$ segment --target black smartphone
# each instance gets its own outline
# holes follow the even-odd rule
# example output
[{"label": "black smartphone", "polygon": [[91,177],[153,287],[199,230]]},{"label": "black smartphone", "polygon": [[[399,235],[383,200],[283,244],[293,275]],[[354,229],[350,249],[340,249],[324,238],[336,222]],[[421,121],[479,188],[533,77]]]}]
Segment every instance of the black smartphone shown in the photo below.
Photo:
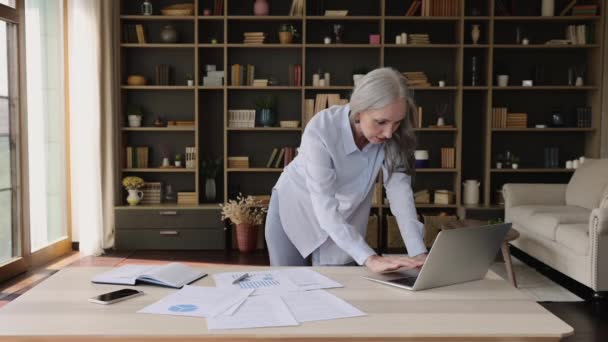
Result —
[{"label": "black smartphone", "polygon": [[105,293],[88,299],[91,302],[101,304],[110,304],[125,300],[134,297],[138,296],[143,294],[143,291],[132,289],[127,288]]}]

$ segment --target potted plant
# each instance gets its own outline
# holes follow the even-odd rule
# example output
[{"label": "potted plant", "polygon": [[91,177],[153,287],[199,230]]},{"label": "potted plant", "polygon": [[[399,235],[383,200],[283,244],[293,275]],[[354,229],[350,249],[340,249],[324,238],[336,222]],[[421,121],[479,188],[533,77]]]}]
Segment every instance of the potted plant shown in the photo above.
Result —
[{"label": "potted plant", "polygon": [[139,190],[144,184],[144,182],[142,178],[134,176],[129,176],[122,179],[122,184],[128,192],[127,201],[129,205],[134,206],[138,204],[143,198],[143,192]]},{"label": "potted plant", "polygon": [[519,157],[518,157],[514,155],[511,159],[511,165],[512,169],[518,169],[519,164],[520,160]]},{"label": "potted plant", "polygon": [[236,231],[237,245],[240,252],[247,253],[255,250],[257,244],[258,226],[263,223],[267,209],[263,206],[251,196],[244,197],[239,193],[236,200],[230,200],[225,204],[220,204],[222,209],[221,220],[230,220],[231,224],[236,226]]},{"label": "potted plant", "polygon": [[276,98],[273,96],[266,96],[258,98],[255,102],[256,114],[256,120],[259,125],[265,127],[271,127],[275,125],[276,119],[276,114],[275,110],[276,106]]},{"label": "potted plant", "polygon": [[222,158],[216,158],[218,159],[203,160],[201,164],[201,172],[205,179],[205,197],[206,201],[214,202],[216,198],[216,180],[218,172],[221,168],[222,162]]},{"label": "potted plant", "polygon": [[362,77],[369,72],[369,68],[366,66],[360,66],[353,69],[353,80],[354,86],[357,86]]},{"label": "potted plant", "polygon": [[141,127],[142,120],[143,116],[143,111],[141,106],[133,104],[129,104],[127,107],[127,113],[128,123],[129,127]]},{"label": "potted plant", "polygon": [[194,86],[194,79],[192,75],[193,74],[186,74],[186,80],[187,86]]},{"label": "potted plant", "polygon": [[294,25],[290,23],[285,23],[280,25],[279,32],[279,38],[280,44],[291,44],[293,40],[294,37],[298,37],[297,29],[296,29],[295,25]]},{"label": "potted plant", "polygon": [[174,163],[176,167],[181,167],[182,163],[182,155],[180,154],[176,154],[175,156]]}]

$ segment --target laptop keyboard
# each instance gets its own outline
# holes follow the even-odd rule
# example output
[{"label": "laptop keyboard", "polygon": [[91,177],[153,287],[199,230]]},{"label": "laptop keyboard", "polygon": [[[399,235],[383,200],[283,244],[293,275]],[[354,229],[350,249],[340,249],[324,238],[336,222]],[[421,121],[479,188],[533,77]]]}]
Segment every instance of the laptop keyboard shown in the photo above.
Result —
[{"label": "laptop keyboard", "polygon": [[417,278],[418,277],[412,276],[408,277],[394,279],[391,279],[390,282],[395,283],[402,285],[408,286],[409,287],[413,287],[414,284]]}]

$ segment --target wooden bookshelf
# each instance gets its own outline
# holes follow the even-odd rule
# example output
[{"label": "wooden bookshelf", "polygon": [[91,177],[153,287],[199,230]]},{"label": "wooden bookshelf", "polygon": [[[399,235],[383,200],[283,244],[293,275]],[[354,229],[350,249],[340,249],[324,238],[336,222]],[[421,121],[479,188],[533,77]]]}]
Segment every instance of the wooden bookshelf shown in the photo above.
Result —
[{"label": "wooden bookshelf", "polygon": [[[315,0],[308,0],[306,13],[300,16],[287,16],[291,1],[270,1],[270,16],[253,16],[251,2],[225,0],[222,15],[203,16],[203,8],[213,5],[209,0],[193,0],[195,10],[192,16],[168,16],[160,15],[144,16],[139,14],[139,3],[122,0],[117,25],[142,24],[149,35],[146,44],[117,41],[121,56],[119,63],[121,111],[118,115],[117,146],[152,145],[154,156],[149,169],[127,169],[119,163],[118,175],[136,175],[171,184],[179,191],[197,192],[198,204],[188,208],[214,208],[239,193],[257,195],[268,194],[284,168],[264,168],[273,148],[299,146],[305,119],[305,100],[328,92],[347,99],[353,89],[352,70],[360,66],[374,67],[389,66],[401,71],[425,71],[431,87],[412,86],[416,101],[424,110],[423,127],[415,128],[420,148],[429,150],[433,167],[417,170],[413,190],[453,190],[457,202],[452,205],[416,205],[420,213],[455,213],[461,209],[497,208],[494,194],[505,182],[533,182],[547,178],[547,182],[566,182],[574,170],[542,168],[542,146],[558,144],[566,159],[577,156],[599,157],[601,104],[604,46],[604,15],[542,17],[534,13],[536,5],[518,1],[521,13],[509,16],[499,16],[493,0],[459,0],[458,16],[403,16],[411,1],[379,0],[340,2],[350,11],[348,16],[330,17],[318,12]],[[276,127],[233,128],[228,125],[228,111],[232,109],[253,109],[255,100],[266,95],[276,96],[278,106]],[[556,106],[567,106],[590,106],[593,114],[591,127],[564,127],[532,128]],[[171,150],[170,157],[185,146],[196,146],[198,161],[195,170],[160,170],[160,147]],[[256,65],[256,78],[275,79],[279,85],[260,87],[231,85],[230,66],[237,63]],[[217,203],[206,203],[204,175],[200,169],[200,159],[223,158],[222,173],[217,179]],[[587,44],[549,45],[542,40],[563,39],[566,25],[595,25],[595,40]],[[512,112],[528,112],[527,128],[491,128],[492,108],[505,106]],[[461,202],[461,184],[466,178],[482,181],[481,203],[477,206],[464,206]],[[509,147],[523,158],[518,169],[495,169],[494,156]],[[130,102],[139,102],[147,112],[143,127],[126,127],[125,108]],[[386,215],[390,213],[389,205],[375,204],[371,211],[379,217],[379,251],[386,250]],[[155,85],[153,65],[163,63],[176,67],[172,85]],[[574,64],[587,66],[584,86],[568,86],[564,70]],[[225,72],[224,84],[220,86],[203,86],[203,78],[208,63]],[[430,44],[395,44],[395,36],[401,33],[430,33]],[[520,86],[534,64],[543,64],[546,82],[529,87]],[[117,185],[117,209],[129,211],[184,207],[164,203],[153,206],[126,207],[122,189]],[[164,116],[164,120],[195,120],[195,127],[151,128],[155,116]],[[294,24],[300,36],[290,44],[279,44],[277,30],[284,23]],[[454,168],[440,169],[440,147],[454,147],[456,160]],[[343,24],[345,31],[343,44],[324,44],[323,38],[331,33],[332,24]],[[179,42],[167,44],[160,42],[160,30],[167,24],[173,25],[179,32]],[[302,64],[302,85],[288,85],[287,64]],[[510,70],[510,82],[508,87],[496,87],[495,75],[504,63]],[[312,85],[312,74],[320,69],[331,74],[331,84],[324,87]],[[267,32],[264,44],[243,44],[243,32]],[[252,168],[227,168],[229,156],[249,156]],[[448,103],[446,128],[435,127],[437,104]],[[126,85],[126,75],[143,72],[149,80],[147,86]],[[520,27],[531,40],[529,45],[518,44],[512,40],[515,27]],[[473,85],[470,80],[472,56],[478,57],[479,81]],[[474,45],[470,33],[472,24],[481,25],[480,40]],[[280,120],[299,120],[300,128],[277,127]],[[368,34],[380,34],[380,44],[370,44]],[[193,86],[185,85],[185,74],[195,74]],[[439,79],[446,80],[446,87],[437,87]],[[166,0],[161,5],[181,2],[177,0]],[[123,161],[123,150],[117,152]]]}]

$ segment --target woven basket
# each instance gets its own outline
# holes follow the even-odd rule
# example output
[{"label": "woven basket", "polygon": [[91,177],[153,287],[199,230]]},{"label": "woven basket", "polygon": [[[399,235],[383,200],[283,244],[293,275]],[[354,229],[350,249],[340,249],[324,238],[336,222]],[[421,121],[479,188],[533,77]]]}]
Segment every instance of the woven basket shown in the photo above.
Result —
[{"label": "woven basket", "polygon": [[189,3],[185,3],[183,4],[176,4],[168,6],[165,7],[161,9],[161,13],[164,15],[171,16],[186,16],[193,15],[194,11],[194,5]]}]

